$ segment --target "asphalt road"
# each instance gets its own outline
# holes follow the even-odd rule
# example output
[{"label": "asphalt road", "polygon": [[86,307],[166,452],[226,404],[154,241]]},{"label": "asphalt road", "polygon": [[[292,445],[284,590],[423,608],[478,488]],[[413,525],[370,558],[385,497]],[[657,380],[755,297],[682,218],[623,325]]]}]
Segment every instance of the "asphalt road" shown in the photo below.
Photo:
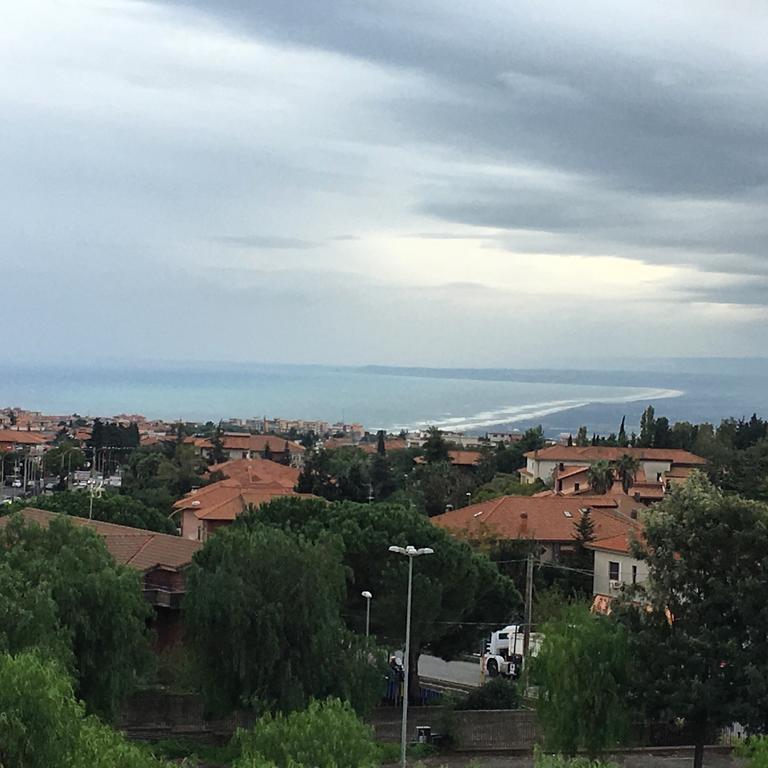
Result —
[{"label": "asphalt road", "polygon": [[477,686],[481,685],[479,660],[474,663],[459,661],[446,662],[438,658],[423,653],[419,660],[419,676],[449,683],[455,683],[465,686]]}]

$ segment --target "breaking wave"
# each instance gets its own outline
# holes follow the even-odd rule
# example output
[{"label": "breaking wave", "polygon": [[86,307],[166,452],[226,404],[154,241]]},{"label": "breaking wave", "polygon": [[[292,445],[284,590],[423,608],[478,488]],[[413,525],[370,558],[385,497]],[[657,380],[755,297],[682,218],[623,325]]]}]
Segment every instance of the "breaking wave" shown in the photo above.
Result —
[{"label": "breaking wave", "polygon": [[407,425],[399,425],[395,429],[420,429],[430,425],[449,431],[463,431],[503,424],[508,424],[530,420],[581,407],[599,404],[618,404],[679,397],[685,394],[683,390],[671,389],[658,389],[633,389],[631,393],[615,397],[587,398],[558,400],[506,406],[497,409],[484,411],[470,416],[445,418]]}]

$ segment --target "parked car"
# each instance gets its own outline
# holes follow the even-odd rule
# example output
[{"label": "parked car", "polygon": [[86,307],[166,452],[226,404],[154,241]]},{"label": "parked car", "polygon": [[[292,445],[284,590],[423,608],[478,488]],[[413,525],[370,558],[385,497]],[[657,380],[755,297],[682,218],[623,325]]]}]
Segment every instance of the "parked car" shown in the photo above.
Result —
[{"label": "parked car", "polygon": [[22,481],[19,479],[14,479],[10,485],[14,488],[21,488],[22,486]]}]

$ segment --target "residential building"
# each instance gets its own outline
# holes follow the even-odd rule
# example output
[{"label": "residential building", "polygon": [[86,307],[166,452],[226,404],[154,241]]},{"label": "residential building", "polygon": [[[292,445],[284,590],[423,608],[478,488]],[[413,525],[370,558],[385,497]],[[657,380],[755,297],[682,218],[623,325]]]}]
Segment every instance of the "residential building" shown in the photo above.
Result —
[{"label": "residential building", "polygon": [[[553,484],[553,492],[567,495],[590,492],[587,472],[590,466],[597,461],[606,461],[616,463],[626,454],[638,460],[639,468],[629,493],[644,503],[660,500],[668,487],[676,483],[684,483],[694,470],[703,468],[707,463],[704,458],[680,449],[670,449],[594,446],[572,446],[555,445],[526,453],[526,467],[518,471],[522,482],[531,483],[538,479]],[[618,479],[610,493],[617,493],[620,489]]]},{"label": "residential building", "polygon": [[221,471],[226,478],[191,492],[175,503],[172,515],[178,522],[182,537],[202,542],[219,528],[230,524],[250,506],[258,507],[276,498],[288,496],[296,496],[304,498],[316,498],[308,494],[297,494],[294,490],[299,474],[298,468],[283,465],[264,459],[242,459],[211,466],[210,471]]},{"label": "residential building", "polygon": [[[451,464],[463,470],[473,470],[479,464],[483,457],[482,451],[462,450],[448,450],[448,458]],[[426,463],[426,459],[421,456],[414,459],[415,463],[420,464]]]},{"label": "residential building", "polygon": [[432,523],[463,539],[471,541],[496,540],[528,540],[536,542],[541,546],[543,560],[557,561],[563,553],[573,551],[575,526],[584,510],[589,510],[594,527],[595,541],[629,534],[637,528],[635,502],[627,496],[584,496],[572,497],[552,495],[548,496],[505,496],[456,509],[431,518]]},{"label": "residential building", "polygon": [[[185,570],[190,564],[194,555],[202,546],[200,542],[162,533],[76,517],[68,516],[68,520],[75,526],[89,527],[102,537],[108,550],[117,563],[133,568],[142,574],[144,596],[154,609],[153,627],[155,631],[157,649],[161,650],[177,643],[182,635],[180,609],[185,590]],[[28,507],[19,512],[28,521],[46,528],[53,519],[65,517],[61,514]],[[0,518],[0,528],[8,523],[9,517]]]},{"label": "residential building", "polygon": [[[302,466],[305,448],[299,444],[276,435],[257,435],[246,433],[232,433],[226,432],[221,437],[223,451],[228,460],[263,458],[271,458],[279,462],[284,462],[293,466]],[[191,445],[205,458],[211,458],[213,451],[213,445],[210,439],[194,437],[186,437],[183,443]]]},{"label": "residential building", "polygon": [[0,429],[0,452],[22,450],[30,453],[34,455],[40,455],[48,449],[55,438],[55,433],[45,433],[37,431],[31,431],[11,429]]},{"label": "residential building", "polygon": [[594,552],[593,599],[593,610],[603,613],[609,613],[612,600],[626,587],[645,582],[648,576],[648,568],[646,562],[635,559],[631,553],[631,542],[640,535],[639,527],[625,533],[596,540],[586,546]]}]

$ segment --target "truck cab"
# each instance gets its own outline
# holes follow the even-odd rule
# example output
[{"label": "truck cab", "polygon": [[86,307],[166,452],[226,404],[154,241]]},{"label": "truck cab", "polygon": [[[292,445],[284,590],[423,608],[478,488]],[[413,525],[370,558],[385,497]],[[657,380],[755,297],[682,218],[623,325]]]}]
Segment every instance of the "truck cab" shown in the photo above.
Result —
[{"label": "truck cab", "polygon": [[[491,634],[490,638],[486,643],[486,650],[481,659],[481,669],[483,674],[489,677],[503,676],[515,679],[519,677],[522,671],[524,655],[524,625],[516,624],[511,624]],[[529,656],[536,656],[544,636],[539,633],[531,632],[529,640]]]}]

